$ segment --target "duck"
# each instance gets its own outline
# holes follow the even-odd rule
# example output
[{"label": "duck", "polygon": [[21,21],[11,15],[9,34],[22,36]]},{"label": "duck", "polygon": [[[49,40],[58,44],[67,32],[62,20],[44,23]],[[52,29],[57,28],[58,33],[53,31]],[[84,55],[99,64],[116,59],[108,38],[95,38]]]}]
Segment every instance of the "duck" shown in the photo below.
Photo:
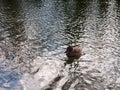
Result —
[{"label": "duck", "polygon": [[74,61],[79,59],[82,55],[82,49],[78,46],[68,46],[65,52],[67,57],[68,57],[67,63],[71,63],[74,62]]}]

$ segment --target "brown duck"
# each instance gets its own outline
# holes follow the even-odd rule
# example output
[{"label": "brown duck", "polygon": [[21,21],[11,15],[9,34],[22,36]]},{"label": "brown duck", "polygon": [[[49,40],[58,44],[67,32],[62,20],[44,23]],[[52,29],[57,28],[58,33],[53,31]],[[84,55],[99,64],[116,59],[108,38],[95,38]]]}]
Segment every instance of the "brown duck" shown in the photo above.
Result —
[{"label": "brown duck", "polygon": [[71,60],[78,59],[81,57],[82,53],[82,49],[78,46],[68,46],[66,52],[65,50],[66,55],[68,58],[69,59],[73,59]]}]

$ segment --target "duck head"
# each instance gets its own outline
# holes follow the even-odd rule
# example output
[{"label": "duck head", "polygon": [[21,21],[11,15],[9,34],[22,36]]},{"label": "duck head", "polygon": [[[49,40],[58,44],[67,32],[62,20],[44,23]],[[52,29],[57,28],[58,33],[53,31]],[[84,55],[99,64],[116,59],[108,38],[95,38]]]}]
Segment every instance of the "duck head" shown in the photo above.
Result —
[{"label": "duck head", "polygon": [[70,53],[73,49],[73,47],[72,46],[68,46],[65,52],[66,53]]}]

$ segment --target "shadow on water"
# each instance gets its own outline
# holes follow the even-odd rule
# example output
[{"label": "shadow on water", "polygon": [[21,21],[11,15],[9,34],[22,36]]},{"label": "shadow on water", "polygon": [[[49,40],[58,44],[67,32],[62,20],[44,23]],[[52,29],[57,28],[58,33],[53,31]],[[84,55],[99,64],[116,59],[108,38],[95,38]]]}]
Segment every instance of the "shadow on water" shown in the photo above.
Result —
[{"label": "shadow on water", "polygon": [[52,89],[56,88],[57,84],[62,78],[62,76],[57,76],[57,78],[56,76],[52,82],[51,80],[51,83],[46,87],[47,88],[43,90],[54,90]]},{"label": "shadow on water", "polygon": [[31,48],[29,48],[28,39],[25,28],[25,17],[22,6],[22,2],[17,0],[11,0],[13,1],[5,0],[1,3],[3,7],[3,8],[2,12],[1,12],[4,18],[4,19],[1,20],[2,24],[3,24],[2,27],[2,31],[0,32],[3,32],[0,38],[4,38],[1,42],[5,44],[5,46],[8,50],[7,51],[9,51],[9,49],[11,49],[10,51],[12,51],[15,55],[16,58],[17,56],[16,61],[17,63],[15,64],[20,64],[24,63],[24,65],[26,65],[26,61],[28,61],[27,63],[33,60],[35,54],[33,54]]},{"label": "shadow on water", "polygon": [[74,61],[74,59],[68,59],[67,61],[66,59],[66,64],[72,64]]},{"label": "shadow on water", "polygon": [[[4,16],[4,20],[2,21],[3,25],[3,29],[4,29],[7,34],[8,32],[7,38],[9,38],[10,43],[15,47],[19,46],[20,43],[25,41],[26,39],[24,24],[23,15],[21,7],[19,3],[21,2],[14,0],[11,1],[7,0],[3,0],[3,3],[4,7],[3,5],[4,9],[3,7]],[[4,39],[6,39],[5,37]]]},{"label": "shadow on water", "polygon": [[66,41],[65,44],[70,45],[78,45],[82,44],[82,39],[81,41],[82,37],[83,39],[84,31],[86,16],[86,11],[88,4],[84,2],[86,1],[82,1],[80,2],[76,0],[73,4],[72,0],[70,1],[66,1],[65,4],[66,4],[64,8],[65,15],[69,18],[65,21],[67,21],[66,25],[66,29],[64,30],[65,32],[66,39],[67,43]]},{"label": "shadow on water", "polygon": [[[20,77],[21,75],[17,72],[16,67],[17,66],[12,66],[12,65],[15,61],[15,52],[19,52],[15,50],[18,50],[20,44],[26,40],[26,39],[24,24],[23,16],[21,11],[21,7],[18,1],[16,0],[11,0],[13,1],[7,0],[2,0],[2,2],[1,3],[3,7],[2,8],[1,15],[0,17],[4,17],[0,20],[1,24],[0,24],[2,29],[0,30],[1,34],[0,37],[1,39],[2,37],[1,42],[5,44],[6,45],[1,45],[1,47],[0,47],[2,51],[0,53],[3,52],[5,52],[5,55],[1,54],[2,56],[1,58],[0,56],[0,61],[2,66],[0,71],[5,73],[0,73],[0,87],[5,89],[6,90],[16,90],[16,88],[20,90],[23,90],[23,88],[20,83],[20,81],[19,83]],[[4,41],[6,42],[3,42]],[[3,58],[4,57],[6,58]]]}]

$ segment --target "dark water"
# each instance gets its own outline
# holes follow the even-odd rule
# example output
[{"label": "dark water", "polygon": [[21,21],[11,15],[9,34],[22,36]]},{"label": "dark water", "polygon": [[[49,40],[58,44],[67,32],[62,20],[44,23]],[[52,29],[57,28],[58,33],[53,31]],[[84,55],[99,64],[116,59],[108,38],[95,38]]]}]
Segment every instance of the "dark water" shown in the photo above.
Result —
[{"label": "dark water", "polygon": [[[0,0],[0,90],[120,90],[120,0]],[[70,65],[64,67],[64,63],[67,58],[64,53],[65,50],[68,45],[79,45],[83,50],[83,55],[80,60],[78,67],[69,69]]]}]

